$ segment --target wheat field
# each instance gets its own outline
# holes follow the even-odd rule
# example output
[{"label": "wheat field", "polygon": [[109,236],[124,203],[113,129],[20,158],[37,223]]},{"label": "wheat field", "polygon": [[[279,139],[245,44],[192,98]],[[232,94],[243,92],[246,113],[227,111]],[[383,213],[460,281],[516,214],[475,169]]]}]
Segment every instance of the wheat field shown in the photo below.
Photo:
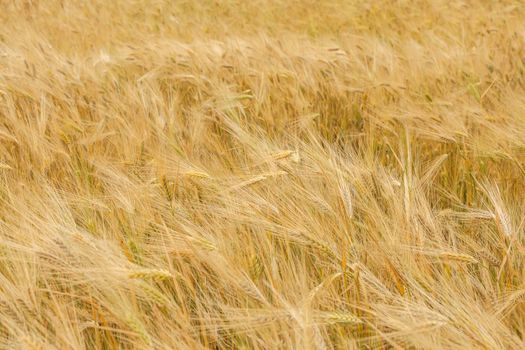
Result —
[{"label": "wheat field", "polygon": [[330,0],[188,0],[0,0],[0,349],[525,349],[525,3],[515,0]]}]

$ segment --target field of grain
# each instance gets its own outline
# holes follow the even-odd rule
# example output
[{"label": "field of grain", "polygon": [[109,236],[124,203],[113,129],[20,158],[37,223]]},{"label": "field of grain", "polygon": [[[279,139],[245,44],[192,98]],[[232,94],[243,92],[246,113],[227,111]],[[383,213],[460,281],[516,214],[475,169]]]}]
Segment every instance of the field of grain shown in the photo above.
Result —
[{"label": "field of grain", "polygon": [[306,349],[525,349],[525,3],[515,0],[263,0],[89,0],[0,0],[0,349]]}]

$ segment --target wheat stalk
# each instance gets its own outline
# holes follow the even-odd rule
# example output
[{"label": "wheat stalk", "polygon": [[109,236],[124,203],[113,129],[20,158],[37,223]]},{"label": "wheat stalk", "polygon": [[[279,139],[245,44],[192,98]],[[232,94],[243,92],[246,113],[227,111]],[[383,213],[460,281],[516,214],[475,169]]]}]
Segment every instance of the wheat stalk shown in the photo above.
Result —
[{"label": "wheat stalk", "polygon": [[188,171],[183,174],[186,176],[196,178],[210,179],[211,177],[210,175],[204,172],[198,171]]},{"label": "wheat stalk", "polygon": [[249,268],[250,274],[253,279],[258,279],[263,272],[264,270],[264,265],[258,255],[254,254],[253,254],[250,259],[249,264]]},{"label": "wheat stalk", "polygon": [[442,252],[438,254],[438,258],[442,260],[449,261],[465,262],[470,263],[477,264],[478,262],[479,261],[470,255],[452,252]]},{"label": "wheat stalk", "polygon": [[133,279],[145,279],[162,280],[166,280],[170,279],[174,277],[169,271],[161,269],[136,269],[138,270],[133,270],[127,273],[128,278]]},{"label": "wheat stalk", "polygon": [[146,345],[151,346],[152,344],[152,340],[149,334],[144,326],[142,322],[140,322],[137,318],[130,314],[126,317],[126,323],[130,328],[133,332],[135,332]]},{"label": "wheat stalk", "polygon": [[150,299],[155,303],[159,305],[165,305],[169,304],[169,300],[166,295],[164,295],[161,291],[145,282],[140,284],[140,287],[149,299]]},{"label": "wheat stalk", "polygon": [[317,311],[316,314],[316,318],[319,322],[331,324],[361,324],[364,322],[350,312],[336,311]]}]

